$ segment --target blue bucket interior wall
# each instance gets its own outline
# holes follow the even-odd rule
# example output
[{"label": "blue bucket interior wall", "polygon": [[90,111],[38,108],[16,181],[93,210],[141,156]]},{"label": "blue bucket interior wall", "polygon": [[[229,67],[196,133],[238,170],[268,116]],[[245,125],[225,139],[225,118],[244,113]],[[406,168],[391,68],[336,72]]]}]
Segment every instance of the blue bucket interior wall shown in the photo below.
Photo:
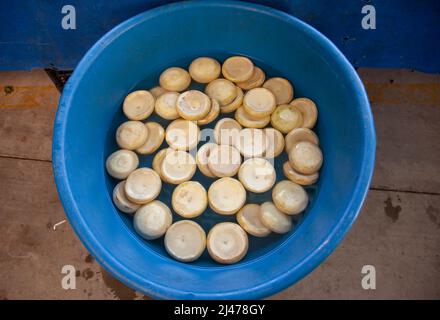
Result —
[{"label": "blue bucket interior wall", "polygon": [[[355,219],[368,189],[374,164],[375,140],[373,121],[364,89],[352,67],[332,44],[313,29],[296,19],[277,11],[250,4],[233,3],[220,3],[215,2],[181,3],[159,8],[137,16],[118,26],[100,40],[83,58],[65,88],[55,123],[53,157],[57,185],[66,213],[77,234],[99,262],[115,276],[133,288],[157,298],[260,298],[273,294],[299,280],[313,269],[334,250]],[[193,58],[207,55],[221,59],[233,53],[248,56],[271,75],[285,76],[294,84],[296,97],[304,96],[313,99],[319,107],[319,119],[316,128],[325,160],[317,186],[309,189],[313,199],[306,212],[292,232],[282,236],[274,235],[264,239],[252,238],[249,255],[237,265],[225,266],[214,263],[206,254],[195,263],[184,264],[171,259],[164,250],[162,240],[150,242],[142,240],[133,230],[130,218],[121,214],[112,203],[111,192],[115,182],[105,172],[105,159],[116,147],[114,136],[116,128],[124,119],[121,109],[122,100],[131,90],[149,88],[157,84],[158,76],[165,68],[178,65],[186,68]],[[208,230],[216,222],[226,220],[211,212],[197,219]],[[168,203],[172,187],[167,185],[160,199]],[[281,167],[285,157],[276,160],[278,178],[282,177]],[[270,193],[252,198],[258,203],[270,199]],[[198,172],[206,187],[211,183]],[[151,163],[151,157],[144,157],[142,163]]]}]

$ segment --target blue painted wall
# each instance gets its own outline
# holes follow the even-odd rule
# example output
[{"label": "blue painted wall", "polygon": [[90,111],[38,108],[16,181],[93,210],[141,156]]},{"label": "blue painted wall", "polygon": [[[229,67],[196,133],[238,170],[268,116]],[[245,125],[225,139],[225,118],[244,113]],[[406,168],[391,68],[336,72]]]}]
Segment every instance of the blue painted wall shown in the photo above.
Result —
[{"label": "blue painted wall", "polygon": [[[313,26],[330,38],[344,53],[355,66],[376,67],[409,68],[427,72],[440,73],[440,0],[407,1],[389,0],[376,1],[368,0],[325,1],[321,0],[284,0],[280,1],[254,0],[254,2],[265,4],[292,14]],[[83,1],[79,0],[36,0],[10,1],[0,0],[0,70],[17,70],[51,66],[61,69],[70,69],[75,67],[88,48],[106,32],[119,23],[136,14],[171,1],[159,0],[128,0],[124,1],[108,0]],[[66,3],[76,7],[77,30],[65,30],[61,28],[61,9]],[[377,17],[377,30],[365,30],[361,28],[362,7],[367,4],[375,5]]]}]

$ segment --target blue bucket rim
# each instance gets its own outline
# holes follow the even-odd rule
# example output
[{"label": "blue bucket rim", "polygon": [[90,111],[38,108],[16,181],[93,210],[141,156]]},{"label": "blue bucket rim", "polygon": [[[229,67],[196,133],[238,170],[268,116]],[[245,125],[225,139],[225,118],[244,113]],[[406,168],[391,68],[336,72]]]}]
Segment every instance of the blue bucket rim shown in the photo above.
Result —
[{"label": "blue bucket rim", "polygon": [[298,281],[311,272],[336,249],[354,222],[358,215],[368,192],[374,169],[376,146],[376,138],[373,118],[368,98],[364,87],[358,75],[350,63],[335,45],[327,38],[313,27],[293,16],[275,9],[262,5],[238,1],[214,1],[186,1],[169,4],[146,11],[124,21],[109,31],[90,48],[78,64],[63,90],[54,122],[52,157],[54,175],[58,193],[67,217],[75,232],[87,249],[107,271],[120,281],[134,289],[158,299],[171,298],[181,299],[187,297],[188,293],[180,290],[176,290],[148,280],[149,287],[140,286],[136,280],[137,276],[111,255],[107,251],[97,240],[82,218],[79,210],[75,202],[67,179],[64,154],[66,121],[72,99],[81,78],[106,46],[120,35],[138,24],[167,12],[183,10],[192,7],[229,7],[254,11],[296,25],[320,42],[343,68],[346,75],[357,89],[357,99],[360,105],[361,115],[364,120],[364,128],[365,141],[363,151],[362,168],[351,200],[341,218],[322,243],[296,267],[264,284],[245,289],[219,293],[192,293],[198,299],[257,299],[267,297],[277,293]]}]

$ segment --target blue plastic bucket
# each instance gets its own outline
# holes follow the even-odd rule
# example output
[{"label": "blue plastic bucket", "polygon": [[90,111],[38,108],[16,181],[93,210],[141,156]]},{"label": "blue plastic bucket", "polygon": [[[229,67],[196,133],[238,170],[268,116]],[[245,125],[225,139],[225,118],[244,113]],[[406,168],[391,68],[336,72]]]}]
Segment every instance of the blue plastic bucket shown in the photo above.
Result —
[{"label": "blue plastic bucket", "polygon": [[[93,46],[78,65],[63,91],[54,127],[53,162],[58,191],[69,220],[80,239],[104,268],[130,287],[156,298],[209,299],[250,299],[267,297],[291,285],[313,270],[333,251],[354,222],[367,192],[374,166],[375,148],[375,136],[372,116],[364,88],[354,69],[334,45],[315,29],[289,15],[263,6],[239,2],[203,1],[178,3],[161,7],[138,15],[115,27]],[[318,104],[319,118],[316,128],[325,160],[317,185],[307,189],[313,200],[291,232],[284,235],[275,235],[262,239],[251,238],[249,253],[239,264],[226,266],[214,263],[206,253],[194,263],[184,264],[171,259],[164,250],[162,239],[150,242],[142,240],[133,230],[131,218],[119,212],[112,203],[111,192],[116,182],[105,173],[105,158],[116,149],[114,134],[117,127],[124,119],[121,109],[121,104],[126,94],[135,89],[147,89],[157,84],[159,73],[169,66],[188,67],[189,61],[199,56],[212,56],[220,60],[232,54],[248,55],[271,76],[287,77],[295,85],[295,97],[308,96]],[[211,226],[227,218],[208,211],[196,220],[208,231]],[[173,187],[166,186],[159,199],[168,203]],[[270,199],[270,193],[250,198],[250,202],[260,203]],[[282,178],[281,166],[286,158],[282,157],[276,161],[278,179]],[[209,186],[209,181],[198,172],[195,178]],[[151,164],[151,157],[143,157],[140,163],[144,166]]]}]

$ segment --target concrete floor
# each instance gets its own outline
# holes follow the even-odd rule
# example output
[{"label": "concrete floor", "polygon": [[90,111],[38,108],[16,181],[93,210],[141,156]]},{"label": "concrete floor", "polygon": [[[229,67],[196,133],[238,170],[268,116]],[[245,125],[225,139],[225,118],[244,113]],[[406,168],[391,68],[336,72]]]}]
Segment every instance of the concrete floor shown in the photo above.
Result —
[{"label": "concrete floor", "polygon": [[[376,169],[371,189],[360,216],[342,243],[330,257],[313,272],[297,284],[272,297],[276,299],[386,299],[440,299],[440,76],[402,70],[359,69],[359,73],[368,91],[375,119],[378,139]],[[0,299],[148,299],[114,279],[97,264],[80,242],[67,222],[56,192],[51,165],[51,148],[52,126],[59,97],[57,90],[42,69],[29,72],[0,72],[0,295]],[[376,290],[364,290],[361,285],[363,265],[375,265],[377,279]],[[76,268],[76,290],[64,290],[61,285],[63,275],[60,270],[66,264]]]}]

